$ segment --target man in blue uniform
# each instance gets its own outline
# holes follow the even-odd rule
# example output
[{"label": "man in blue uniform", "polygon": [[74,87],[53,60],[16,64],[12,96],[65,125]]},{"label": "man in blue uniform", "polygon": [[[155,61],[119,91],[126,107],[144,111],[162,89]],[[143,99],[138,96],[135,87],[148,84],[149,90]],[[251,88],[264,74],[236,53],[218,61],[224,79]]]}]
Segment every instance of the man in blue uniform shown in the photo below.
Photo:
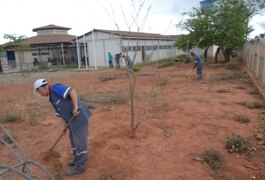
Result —
[{"label": "man in blue uniform", "polygon": [[109,67],[112,68],[113,68],[113,57],[111,53],[109,51],[108,53]]},{"label": "man in blue uniform", "polygon": [[72,175],[79,174],[85,171],[86,167],[86,163],[88,156],[87,146],[88,134],[88,123],[89,119],[92,114],[86,105],[79,99],[75,90],[71,87],[59,83],[51,85],[44,79],[37,79],[34,84],[34,93],[38,93],[42,96],[49,97],[49,100],[53,107],[56,113],[56,115],[60,117],[67,123],[68,123],[73,115],[76,118],[69,124],[69,135],[70,141],[74,156],[73,160],[69,161],[68,165],[74,167],[66,171],[65,173],[70,176]]},{"label": "man in blue uniform", "polygon": [[195,63],[193,67],[194,70],[197,66],[197,76],[198,80],[202,80],[203,76],[202,72],[203,70],[203,63],[200,57],[193,52],[190,53],[191,55],[194,59]]}]

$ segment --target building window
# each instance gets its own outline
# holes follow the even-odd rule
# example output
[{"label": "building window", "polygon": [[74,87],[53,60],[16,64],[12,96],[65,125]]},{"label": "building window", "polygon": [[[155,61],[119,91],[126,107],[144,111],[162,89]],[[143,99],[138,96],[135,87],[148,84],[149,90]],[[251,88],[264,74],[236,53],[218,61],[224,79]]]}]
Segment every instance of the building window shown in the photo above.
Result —
[{"label": "building window", "polygon": [[137,51],[135,50],[140,51],[141,49],[141,47],[139,46],[133,46],[133,51]]},{"label": "building window", "polygon": [[152,50],[153,46],[146,46],[146,50]]}]

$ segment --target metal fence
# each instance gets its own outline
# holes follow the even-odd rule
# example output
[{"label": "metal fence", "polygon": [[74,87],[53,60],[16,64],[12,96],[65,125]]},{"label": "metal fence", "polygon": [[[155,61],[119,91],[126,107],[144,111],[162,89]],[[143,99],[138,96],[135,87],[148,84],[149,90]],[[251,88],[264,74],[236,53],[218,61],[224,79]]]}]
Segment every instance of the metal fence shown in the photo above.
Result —
[{"label": "metal fence", "polygon": [[53,180],[55,179],[52,174],[48,173],[50,172],[40,164],[37,162],[29,159],[29,158],[22,148],[17,142],[11,133],[1,124],[0,125],[0,153],[1,151],[0,160],[0,179],[28,179],[26,180],[45,179]]}]

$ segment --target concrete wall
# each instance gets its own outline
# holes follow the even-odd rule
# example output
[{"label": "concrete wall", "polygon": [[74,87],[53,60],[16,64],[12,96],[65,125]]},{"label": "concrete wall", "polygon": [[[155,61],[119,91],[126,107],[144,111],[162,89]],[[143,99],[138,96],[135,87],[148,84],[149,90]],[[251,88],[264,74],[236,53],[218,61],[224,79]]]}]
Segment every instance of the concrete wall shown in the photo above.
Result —
[{"label": "concrete wall", "polygon": [[240,53],[241,58],[244,62],[249,70],[255,77],[255,78],[261,86],[264,86],[265,84],[265,62],[264,64],[265,58],[265,42],[259,41],[253,41],[245,44]]}]

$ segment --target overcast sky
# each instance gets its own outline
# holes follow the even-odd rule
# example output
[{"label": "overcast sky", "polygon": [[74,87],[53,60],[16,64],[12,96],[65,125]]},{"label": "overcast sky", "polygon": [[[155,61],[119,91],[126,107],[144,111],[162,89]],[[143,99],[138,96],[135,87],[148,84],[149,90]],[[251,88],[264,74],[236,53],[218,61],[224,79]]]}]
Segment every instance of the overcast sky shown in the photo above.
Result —
[{"label": "overcast sky", "polygon": [[[199,7],[200,0],[191,0],[187,1],[181,0],[23,0],[1,0],[0,13],[1,17],[0,38],[0,44],[8,41],[3,38],[4,34],[9,34],[24,35],[27,37],[35,36],[37,32],[32,32],[32,29],[52,24],[71,28],[68,33],[70,34],[79,36],[94,29],[118,30],[117,29],[128,31],[130,26],[132,31],[137,31],[137,27],[141,27],[140,31],[144,32],[166,34],[179,34],[184,33],[176,30],[175,26],[181,19],[181,12],[191,10],[192,7]],[[256,30],[253,34],[265,33],[265,27],[261,28],[260,24],[265,24],[263,21],[264,17],[260,17],[251,23],[255,26]],[[141,2],[145,2],[141,8],[139,15],[136,19],[135,23],[132,27],[131,25],[140,7]]]}]

